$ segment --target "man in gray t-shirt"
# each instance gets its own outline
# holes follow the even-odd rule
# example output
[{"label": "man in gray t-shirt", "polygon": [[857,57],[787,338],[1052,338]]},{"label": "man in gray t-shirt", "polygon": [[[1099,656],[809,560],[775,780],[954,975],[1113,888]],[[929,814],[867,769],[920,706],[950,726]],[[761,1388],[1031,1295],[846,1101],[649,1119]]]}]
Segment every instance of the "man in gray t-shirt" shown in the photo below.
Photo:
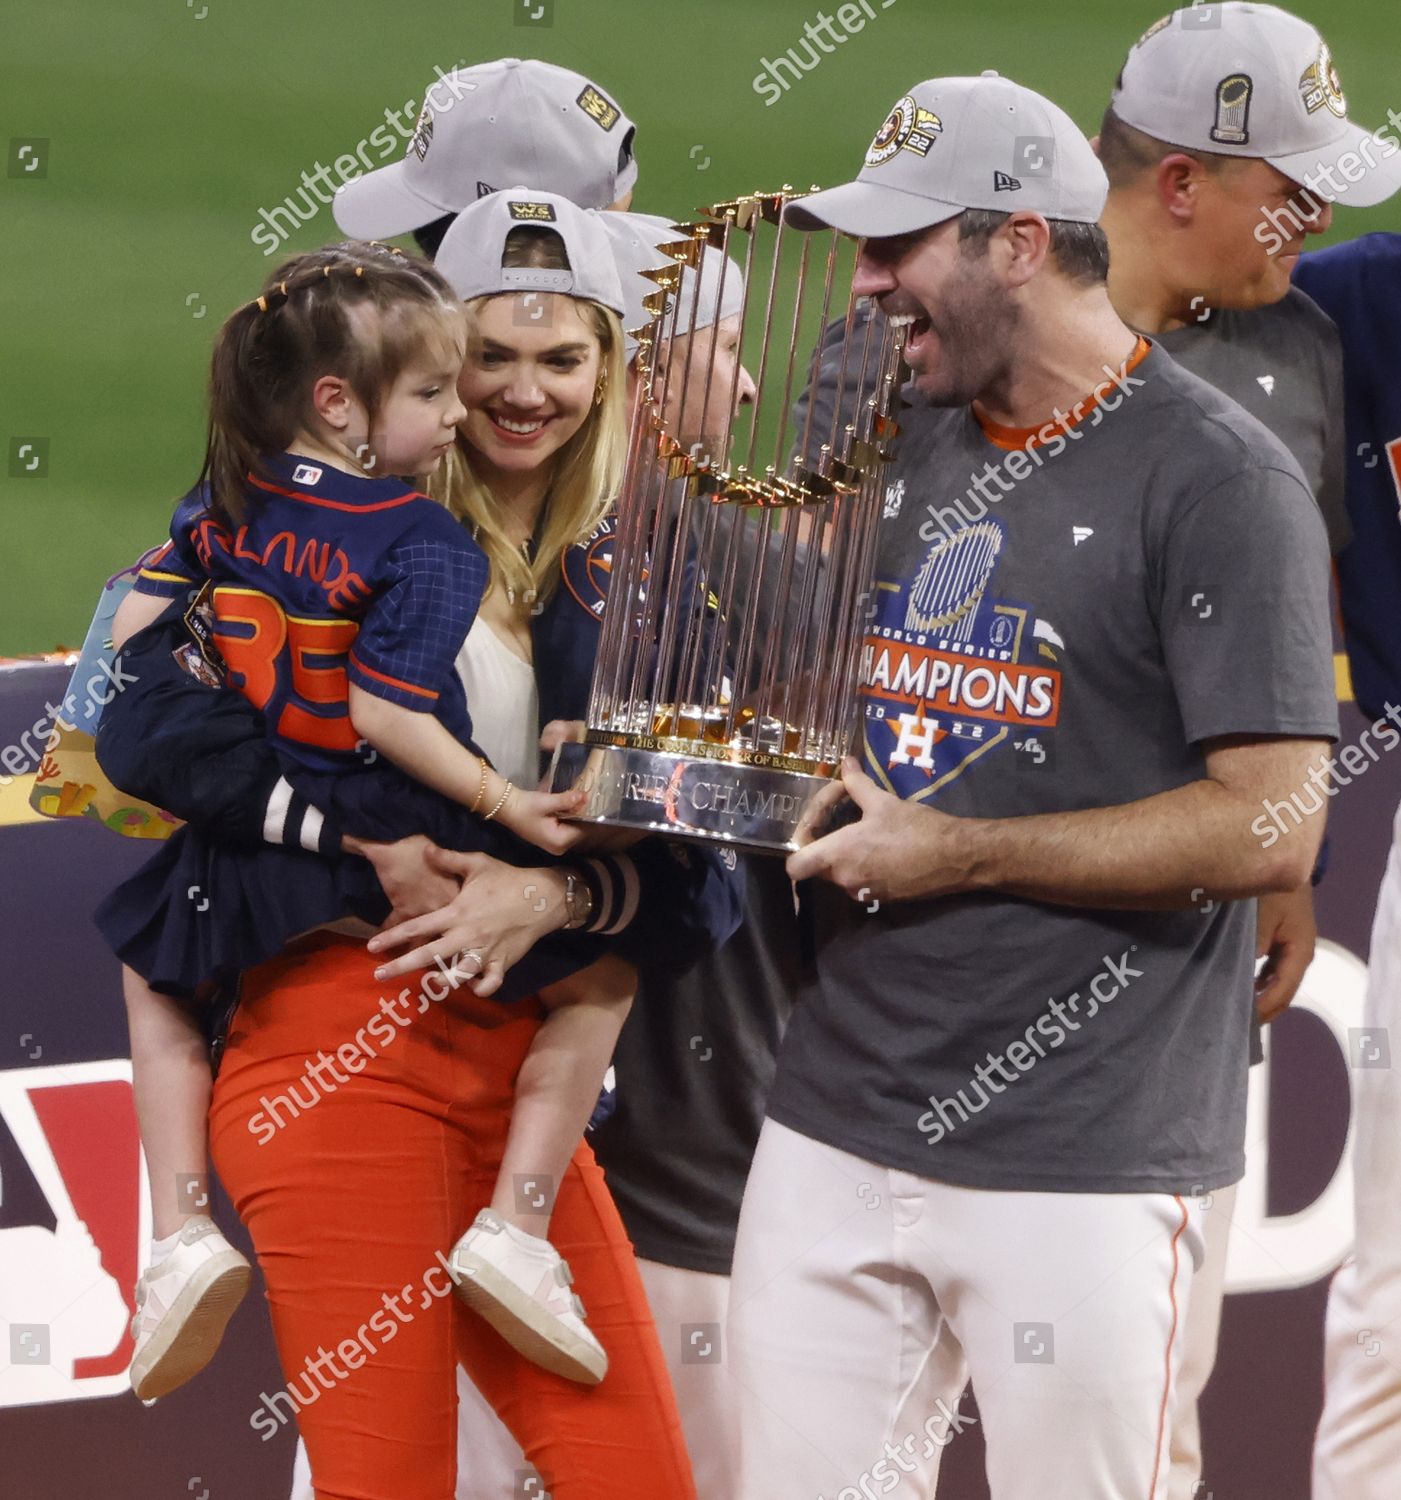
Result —
[{"label": "man in gray t-shirt", "polygon": [[1317,816],[1267,846],[1257,832],[1263,803],[1286,804],[1337,727],[1328,636],[1325,531],[1298,465],[1257,421],[1123,325],[1105,292],[1104,175],[1086,140],[1055,105],[996,76],[925,82],[899,101],[873,142],[858,180],[790,208],[794,228],[826,224],[866,238],[856,288],[909,328],[907,355],[921,404],[906,412],[882,529],[862,664],[860,762],[842,777],[860,820],[818,837],[788,862],[793,878],[821,877],[817,976],[795,1008],[741,1215],[729,1322],[731,1369],[754,1396],[740,1417],[740,1500],[860,1494],[923,1466],[965,1419],[956,1404],[971,1371],[997,1500],[1159,1496],[1181,1325],[1202,1240],[1202,1196],[1241,1175],[1253,938],[1249,897],[1305,880],[1322,834]]}]

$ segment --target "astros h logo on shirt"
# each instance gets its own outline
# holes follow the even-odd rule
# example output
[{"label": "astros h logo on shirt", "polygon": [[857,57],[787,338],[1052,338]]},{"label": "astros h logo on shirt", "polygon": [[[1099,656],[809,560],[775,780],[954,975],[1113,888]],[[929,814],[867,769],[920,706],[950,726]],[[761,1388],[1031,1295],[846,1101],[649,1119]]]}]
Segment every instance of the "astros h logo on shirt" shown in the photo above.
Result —
[{"label": "astros h logo on shirt", "polygon": [[1042,749],[1039,736],[1057,725],[1060,712],[1062,676],[1058,651],[1065,647],[1055,629],[1025,605],[993,596],[992,587],[1005,536],[1001,522],[988,518],[936,540],[907,579],[878,579],[862,652],[860,676],[867,769],[879,783],[907,800],[926,799],[992,749]]}]

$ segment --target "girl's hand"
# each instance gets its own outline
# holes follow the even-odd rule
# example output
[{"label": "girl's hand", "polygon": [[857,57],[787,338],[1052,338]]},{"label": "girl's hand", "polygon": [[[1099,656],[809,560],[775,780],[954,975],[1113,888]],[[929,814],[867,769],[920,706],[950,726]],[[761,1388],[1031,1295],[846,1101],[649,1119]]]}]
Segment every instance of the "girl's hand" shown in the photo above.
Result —
[{"label": "girl's hand", "polygon": [[430,858],[439,874],[463,881],[457,894],[441,908],[384,930],[369,941],[369,951],[378,954],[410,945],[407,951],[374,972],[381,982],[425,967],[440,959],[479,996],[488,997],[500,987],[506,971],[544,937],[567,924],[566,877],[559,869],[519,869],[483,854],[458,853],[433,848]]},{"label": "girl's hand", "polygon": [[430,855],[444,852],[424,835],[415,835],[390,843],[377,843],[347,837],[343,841],[344,848],[369,860],[392,908],[387,925],[440,909],[453,899],[459,888],[459,882],[435,867],[430,861]]},{"label": "girl's hand", "polygon": [[496,819],[522,839],[549,853],[560,855],[575,847],[586,835],[584,826],[561,821],[569,815],[581,811],[587,800],[586,792],[578,789],[559,793],[526,790],[516,787]]},{"label": "girl's hand", "polygon": [[539,743],[541,751],[547,754],[553,754],[560,744],[568,742],[584,742],[586,734],[586,726],[583,720],[552,720],[543,727]]}]

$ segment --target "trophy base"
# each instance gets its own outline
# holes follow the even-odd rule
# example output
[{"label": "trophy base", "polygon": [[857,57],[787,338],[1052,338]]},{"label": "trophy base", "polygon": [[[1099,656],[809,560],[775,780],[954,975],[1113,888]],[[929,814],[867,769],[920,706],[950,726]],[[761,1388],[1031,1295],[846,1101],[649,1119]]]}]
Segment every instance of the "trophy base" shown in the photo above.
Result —
[{"label": "trophy base", "polygon": [[558,747],[551,768],[551,790],[560,791],[583,787],[589,799],[576,821],[727,845],[758,853],[787,854],[797,849],[796,828],[814,797],[831,782],[824,775],[643,748],[570,742]]}]

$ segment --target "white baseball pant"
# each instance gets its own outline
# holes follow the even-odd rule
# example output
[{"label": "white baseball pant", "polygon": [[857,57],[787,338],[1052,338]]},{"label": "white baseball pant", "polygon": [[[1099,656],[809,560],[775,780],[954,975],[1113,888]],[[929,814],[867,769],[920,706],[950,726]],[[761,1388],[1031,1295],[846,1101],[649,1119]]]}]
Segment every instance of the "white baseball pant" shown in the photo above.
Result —
[{"label": "white baseball pant", "polygon": [[1198,1403],[1212,1372],[1216,1358],[1223,1301],[1231,1224],[1237,1190],[1234,1184],[1203,1197],[1203,1262],[1194,1275],[1184,1334],[1182,1358],[1177,1374],[1174,1414],[1170,1431],[1170,1471],[1168,1500],[1202,1500],[1202,1460]]},{"label": "white baseball pant", "polygon": [[976,1190],[941,1184],[866,1161],[766,1121],[745,1192],[731,1292],[728,1359],[743,1392],[735,1405],[740,1480],[733,1500],[869,1500],[885,1495],[932,1500],[940,1450],[968,1419],[957,1404],[971,1373],[988,1450],[988,1477],[993,1500],[1166,1500],[1168,1471],[1167,1436],[1192,1274],[1202,1255],[1201,1202],[1165,1194],[1075,1194]]},{"label": "white baseball pant", "polygon": [[1354,1253],[1336,1273],[1330,1289],[1325,1326],[1325,1401],[1313,1453],[1313,1500],[1393,1500],[1401,1490],[1401,814],[1398,810],[1373,927],[1363,1025],[1353,1039],[1354,1175],[1356,1235]]}]

